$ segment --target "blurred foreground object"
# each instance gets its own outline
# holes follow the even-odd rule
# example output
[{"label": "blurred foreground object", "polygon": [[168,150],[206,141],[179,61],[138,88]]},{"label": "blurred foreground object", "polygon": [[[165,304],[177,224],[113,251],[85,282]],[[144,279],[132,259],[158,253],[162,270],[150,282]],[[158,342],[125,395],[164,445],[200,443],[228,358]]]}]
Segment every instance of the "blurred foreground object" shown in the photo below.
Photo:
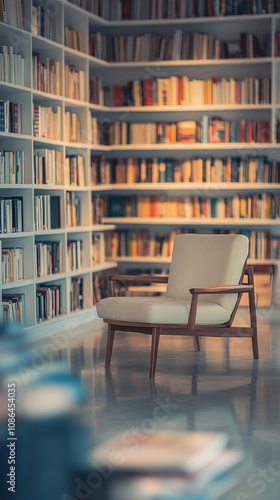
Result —
[{"label": "blurred foreground object", "polygon": [[112,473],[108,480],[104,500],[155,500],[214,500],[222,496],[238,482],[237,477],[231,471],[242,459],[242,452],[226,449],[227,439],[226,434],[206,433],[180,433],[159,431],[149,436],[125,435],[111,440],[97,448],[93,455],[97,469],[106,466],[112,466]]},{"label": "blurred foreground object", "polygon": [[[0,480],[0,499],[12,498],[12,494],[8,482],[11,464],[9,460],[10,444],[13,449],[13,460],[12,464],[15,468],[15,489],[13,498],[23,500],[58,500],[75,497],[76,484],[75,480],[77,476],[81,477],[89,466],[89,455],[92,445],[91,435],[81,418],[81,406],[85,401],[85,395],[79,380],[68,372],[69,368],[58,362],[53,362],[37,372],[33,369],[36,353],[26,336],[19,329],[8,330],[5,325],[0,328],[0,359],[1,363],[0,404],[0,461],[1,465]],[[13,406],[15,418],[15,426],[12,434],[8,432],[9,404]],[[14,398],[8,397],[8,384],[13,386]],[[28,369],[32,375],[28,378]]]}]

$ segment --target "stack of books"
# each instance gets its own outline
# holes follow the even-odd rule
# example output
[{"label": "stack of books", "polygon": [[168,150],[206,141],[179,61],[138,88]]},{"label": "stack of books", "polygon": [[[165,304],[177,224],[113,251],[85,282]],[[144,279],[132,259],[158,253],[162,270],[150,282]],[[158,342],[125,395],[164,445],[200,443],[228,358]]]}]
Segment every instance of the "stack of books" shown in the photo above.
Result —
[{"label": "stack of books", "polygon": [[35,263],[36,275],[38,278],[62,272],[62,241],[51,241],[49,242],[37,242],[35,245]]},{"label": "stack of books", "polygon": [[68,266],[67,266],[69,271],[77,270],[82,268],[83,245],[83,240],[68,240],[67,243],[67,256]]},{"label": "stack of books", "polygon": [[3,323],[16,323],[22,326],[26,325],[25,324],[25,295],[21,293],[19,294],[6,294],[6,293],[2,295],[2,301],[1,305],[2,311],[2,317]]},{"label": "stack of books", "polygon": [[49,58],[44,58],[44,63],[41,58],[40,54],[34,53],[32,58],[33,68],[33,85],[35,90],[51,93],[56,95],[60,95],[60,61],[54,61]]},{"label": "stack of books", "polygon": [[52,107],[42,107],[44,106],[33,104],[33,133],[34,137],[39,138],[44,138],[54,140],[61,140],[61,107],[57,106],[56,110],[53,110]]},{"label": "stack of books", "polygon": [[66,64],[65,67],[65,96],[69,98],[74,99],[85,100],[85,72],[74,67]]},{"label": "stack of books", "polygon": [[105,204],[105,200],[101,196],[92,194],[92,225],[101,224],[102,220],[103,215],[104,217]]},{"label": "stack of books", "polygon": [[35,195],[34,200],[35,227],[35,231],[45,231],[53,229],[57,229],[61,227],[60,210],[60,196],[42,195]]},{"label": "stack of books", "polygon": [[2,45],[0,48],[0,81],[6,82],[10,83],[24,86],[24,57],[16,52],[14,50],[13,46]]},{"label": "stack of books", "polygon": [[83,46],[81,33],[79,30],[75,30],[71,27],[73,26],[67,26],[66,24],[65,29],[65,45],[70,48],[75,50],[82,51],[83,51]]},{"label": "stack of books", "polygon": [[25,28],[25,17],[23,16],[24,8],[24,4],[23,0],[11,0],[7,1],[3,0],[0,0],[0,21],[13,26],[22,30]]},{"label": "stack of books", "polygon": [[39,322],[47,320],[60,315],[61,313],[61,286],[57,285],[41,285],[36,287],[36,321]]},{"label": "stack of books", "polygon": [[66,216],[67,226],[69,227],[73,227],[80,226],[81,224],[81,202],[80,197],[77,193],[73,192],[67,192],[66,195]]},{"label": "stack of books", "polygon": [[238,483],[238,477],[233,470],[242,460],[243,456],[241,451],[226,448],[228,437],[224,434],[213,433],[157,431],[146,435],[124,439],[120,437],[114,438],[95,449],[93,453],[94,464],[97,470],[103,463],[110,463],[113,471],[109,476],[106,482],[106,491],[108,491],[108,500],[131,500],[131,491],[133,491],[133,500],[170,500],[179,500],[183,499],[198,500],[214,500],[220,497],[224,498],[225,493]]},{"label": "stack of books", "polygon": [[[32,5],[31,31],[35,35],[39,35],[48,38],[48,39],[55,40],[56,33],[55,28],[55,24],[53,21],[53,10],[49,9],[47,5],[41,4],[43,5],[37,4],[39,5]],[[15,0],[18,1],[20,0]]]},{"label": "stack of books", "polygon": [[15,103],[8,100],[0,100],[0,132],[11,133],[15,133],[22,134],[22,104]]},{"label": "stack of books", "polygon": [[63,185],[62,173],[61,156],[61,151],[48,149],[36,149],[33,154],[34,156],[34,183],[36,184]]},{"label": "stack of books", "polygon": [[70,288],[70,311],[74,311],[83,309],[83,278],[73,278],[71,279]]},{"label": "stack of books", "polygon": [[92,236],[92,267],[103,264],[105,260],[105,249],[104,234],[102,233],[93,233]]},{"label": "stack of books", "polygon": [[15,197],[11,198],[0,198],[0,233],[6,233],[23,232],[23,201],[22,197]]},{"label": "stack of books", "polygon": [[86,179],[85,160],[84,156],[80,155],[72,155],[67,157],[66,158],[64,164],[64,175],[65,177],[64,182],[66,185],[85,186],[86,184]]},{"label": "stack of books", "polygon": [[65,111],[65,140],[68,142],[80,142],[81,140],[81,123],[79,117],[76,113],[68,111]]},{"label": "stack of books", "polygon": [[2,259],[1,266],[2,284],[4,284],[12,282],[16,282],[23,279],[24,275],[23,274],[23,248],[2,248]]},{"label": "stack of books", "polygon": [[90,79],[90,102],[94,104],[103,105],[104,103],[104,93],[102,87],[102,78],[100,77],[91,76]]},{"label": "stack of books", "polygon": [[24,183],[24,151],[8,151],[0,150],[0,184],[20,184]]}]

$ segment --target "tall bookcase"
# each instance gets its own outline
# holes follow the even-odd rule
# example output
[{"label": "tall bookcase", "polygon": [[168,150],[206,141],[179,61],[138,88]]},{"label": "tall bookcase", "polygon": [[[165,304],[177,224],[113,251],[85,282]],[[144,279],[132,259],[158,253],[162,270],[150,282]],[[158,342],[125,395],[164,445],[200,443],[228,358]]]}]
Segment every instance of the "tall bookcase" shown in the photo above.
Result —
[{"label": "tall bookcase", "polygon": [[[91,156],[102,155],[109,159],[118,158],[174,158],[179,159],[235,156],[264,155],[271,160],[279,160],[280,145],[276,141],[275,131],[276,123],[280,116],[280,59],[274,56],[274,34],[280,30],[280,14],[262,14],[247,16],[152,20],[108,21],[86,11],[65,0],[58,0],[52,3],[49,21],[52,25],[53,40],[32,33],[32,0],[24,0],[25,29],[22,30],[0,22],[0,44],[11,46],[25,58],[24,85],[0,82],[1,98],[22,104],[23,116],[22,134],[0,132],[0,150],[23,150],[25,155],[25,178],[23,184],[0,184],[1,197],[20,196],[23,200],[24,232],[1,234],[1,248],[20,247],[24,248],[24,280],[1,285],[1,296],[6,293],[25,294],[26,327],[36,326],[36,287],[42,283],[61,286],[62,296],[62,318],[78,313],[70,313],[70,286],[72,277],[83,277],[84,310],[93,310],[93,275],[99,271],[116,267],[117,263],[109,259],[97,267],[92,264],[92,233],[115,229],[143,228],[163,233],[175,228],[181,228],[207,231],[209,229],[264,230],[280,236],[278,219],[234,219],[118,218],[106,217],[100,223],[93,226],[91,216],[91,196],[100,195],[104,196],[147,195],[163,193],[173,196],[181,195],[227,197],[237,193],[247,195],[266,192],[280,193],[280,184],[246,183],[222,183],[217,184],[193,183],[161,183],[98,185],[90,185],[90,172]],[[191,79],[206,80],[212,76],[239,79],[250,76],[271,78],[271,104],[263,105],[152,106],[111,108],[89,103],[89,76],[100,76],[104,85],[121,84],[134,80],[185,75]],[[110,63],[88,55],[90,33],[100,32],[115,35],[134,35],[146,33],[172,33],[177,29],[189,32],[210,32],[225,40],[237,40],[239,32],[250,32],[263,39],[269,35],[270,53],[267,57],[244,59],[118,62]],[[240,118],[257,119],[271,122],[271,143],[172,144],[97,146],[90,143],[90,117],[94,116],[101,122],[120,121],[139,122],[201,120],[203,115],[218,116],[228,120]],[[40,148],[53,149],[60,152],[63,163],[67,156],[78,154],[84,157],[87,185],[83,187],[64,185],[44,185],[34,184],[33,151]],[[36,53],[60,62],[60,95],[34,90],[33,80],[32,56]],[[35,138],[33,134],[33,104],[52,107],[61,107],[62,140],[55,139]],[[34,197],[43,194],[60,197],[61,211],[61,228],[43,231],[35,231],[34,216]],[[36,242],[61,241],[63,256],[61,273],[37,278],[34,267]],[[64,68],[67,63],[85,72],[85,101],[65,97],[65,77]],[[82,225],[77,227],[66,227],[67,193],[73,191],[80,195]],[[82,239],[84,248],[82,268],[74,271],[67,270],[67,240]],[[64,117],[67,111],[77,114],[81,122],[81,138],[79,143],[66,141]],[[118,263],[136,267],[168,266],[170,258],[117,258]],[[82,51],[72,49],[64,46],[64,28],[69,25],[81,33]],[[254,260],[252,263],[273,264],[275,271],[275,288],[277,292],[280,276],[280,260]]]}]

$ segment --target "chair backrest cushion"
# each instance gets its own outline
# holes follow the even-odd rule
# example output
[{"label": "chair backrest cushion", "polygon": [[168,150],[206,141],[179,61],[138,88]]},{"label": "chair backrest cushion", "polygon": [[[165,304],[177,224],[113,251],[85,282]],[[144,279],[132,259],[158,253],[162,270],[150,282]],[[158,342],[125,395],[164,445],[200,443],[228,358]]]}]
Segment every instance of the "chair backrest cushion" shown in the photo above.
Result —
[{"label": "chair backrest cushion", "polygon": [[[168,283],[166,297],[191,300],[190,288],[201,287],[235,285],[239,284],[243,269],[248,255],[249,241],[247,237],[243,235],[228,235],[187,234],[183,235],[177,235],[175,239]],[[213,302],[219,304],[225,308],[232,311],[237,299],[237,294],[214,294],[212,295],[200,295],[199,301]]]}]

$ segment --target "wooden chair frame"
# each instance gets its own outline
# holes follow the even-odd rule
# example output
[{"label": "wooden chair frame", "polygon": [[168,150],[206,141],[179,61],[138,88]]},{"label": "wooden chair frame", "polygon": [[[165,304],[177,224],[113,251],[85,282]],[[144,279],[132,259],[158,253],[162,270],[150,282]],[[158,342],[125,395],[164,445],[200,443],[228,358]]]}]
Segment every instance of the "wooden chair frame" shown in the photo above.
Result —
[{"label": "wooden chair frame", "polygon": [[[253,266],[249,266],[245,264],[239,285],[233,286],[227,286],[196,288],[189,289],[192,296],[188,324],[155,324],[117,321],[106,319],[102,320],[108,324],[107,343],[105,366],[109,368],[111,360],[114,340],[116,331],[129,332],[136,332],[151,335],[152,339],[151,344],[150,367],[149,377],[154,379],[155,373],[160,335],[170,335],[193,336],[194,338],[197,350],[200,350],[200,344],[199,337],[203,336],[212,337],[228,337],[251,338],[254,359],[258,359],[257,321],[255,300]],[[232,294],[230,293],[238,294],[237,300],[229,321],[223,324],[211,325],[195,325],[196,315],[199,295],[206,294]],[[123,284],[140,283],[168,283],[168,276],[142,276],[120,275],[110,275],[109,279],[112,296],[116,296],[115,283],[119,282]],[[249,299],[250,327],[233,327],[232,324],[237,312],[243,293],[249,293]],[[248,283],[243,283],[245,274],[248,276]]]}]

